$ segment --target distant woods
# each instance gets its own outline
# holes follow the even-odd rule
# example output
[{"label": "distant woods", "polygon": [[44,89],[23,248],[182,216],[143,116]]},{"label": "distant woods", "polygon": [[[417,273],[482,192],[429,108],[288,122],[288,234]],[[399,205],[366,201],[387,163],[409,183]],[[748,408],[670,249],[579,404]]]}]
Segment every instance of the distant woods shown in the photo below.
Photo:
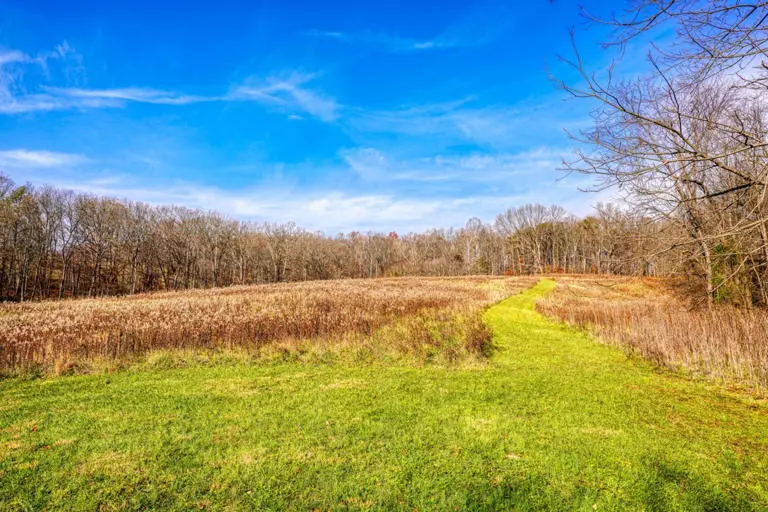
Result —
[{"label": "distant woods", "polygon": [[561,208],[527,205],[505,211],[490,225],[473,218],[462,229],[439,229],[417,234],[351,233],[328,237],[292,225],[260,224],[233,221],[216,214],[175,207],[157,207],[48,189],[26,189],[0,177],[0,301],[127,294],[140,292],[316,279],[409,275],[530,274],[553,272],[683,276],[693,281],[692,294],[706,304],[725,302],[745,306],[768,306],[768,2],[745,3],[739,0],[637,0],[620,17],[598,21],[614,28],[609,47],[638,42],[664,27],[674,28],[673,44],[651,48],[648,73],[638,78],[618,77],[618,66],[594,75],[577,54],[570,62],[579,78],[561,85],[567,93],[595,104],[593,128],[574,135],[583,148],[575,160],[565,163],[566,170],[595,176],[597,188],[611,187],[625,195],[623,207],[603,206],[586,218],[576,219]]},{"label": "distant woods", "polygon": [[677,228],[666,232],[663,240],[668,249],[686,247],[694,273],[701,276],[708,303],[727,302],[768,305],[768,2],[744,2],[740,0],[640,0],[629,3],[626,11],[612,19],[591,19],[614,28],[608,48],[654,40],[658,43],[648,47],[649,72],[638,78],[619,77],[623,65],[619,61],[606,72],[592,73],[577,53],[568,62],[581,78],[561,85],[566,91],[595,105],[593,128],[575,136],[585,147],[576,160],[565,164],[568,170],[596,176],[599,187],[617,187],[637,214]]},{"label": "distant woods", "polygon": [[156,291],[323,279],[415,275],[430,276],[528,274],[558,272],[647,275],[673,273],[685,260],[654,256],[657,227],[611,206],[600,206],[592,216],[579,220],[557,206],[526,205],[503,212],[491,226],[473,218],[462,229],[437,229],[418,234],[376,233],[352,233],[326,236],[304,230],[293,224],[260,224],[231,220],[217,214],[176,207],[159,207],[69,192],[52,188],[17,187],[7,178],[0,177],[0,299],[16,301],[77,296],[104,296]]}]

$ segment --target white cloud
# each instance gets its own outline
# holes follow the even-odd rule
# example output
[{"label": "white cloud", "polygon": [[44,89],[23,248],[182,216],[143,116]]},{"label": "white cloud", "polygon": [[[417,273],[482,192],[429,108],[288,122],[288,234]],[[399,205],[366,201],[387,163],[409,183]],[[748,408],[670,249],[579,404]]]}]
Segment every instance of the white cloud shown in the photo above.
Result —
[{"label": "white cloud", "polygon": [[529,183],[557,175],[563,157],[571,151],[567,148],[542,147],[515,153],[482,153],[478,152],[460,155],[450,154],[439,154],[429,157],[402,159],[386,154],[378,149],[367,147],[341,150],[340,155],[347,165],[362,178],[371,181],[453,182],[458,183],[490,183],[507,182],[513,178],[518,182],[522,179]]},{"label": "white cloud", "polygon": [[506,105],[479,105],[475,98],[468,98],[456,101],[385,110],[373,110],[349,108],[343,121],[349,129],[350,136],[364,143],[371,135],[392,133],[414,137],[429,137],[426,141],[442,141],[449,145],[459,142],[468,142],[498,148],[519,147],[522,139],[530,145],[531,135],[548,132],[545,128],[556,126],[576,131],[590,120],[587,113],[571,105],[571,109],[563,108],[563,104],[555,98],[544,98],[535,103],[527,102],[512,106]]},{"label": "white cloud", "polygon": [[48,94],[34,94],[18,96],[4,94],[0,86],[0,114],[19,114],[33,112],[41,112],[59,110],[85,109],[94,108],[114,108],[122,106],[123,102],[119,100],[107,98],[76,98],[60,97]]},{"label": "white cloud", "polygon": [[34,57],[17,50],[0,50],[0,114],[18,114],[39,111],[47,111],[77,108],[115,106],[113,102],[108,103],[97,98],[87,98],[80,100],[58,97],[54,94],[35,92],[27,92],[31,87],[25,80],[25,74],[31,71],[38,74],[42,72],[42,76],[47,80],[51,77],[51,63],[55,61],[61,61],[56,69],[66,76],[68,80],[74,81],[76,77],[84,72],[80,62],[81,58],[65,40],[52,50],[40,53]]},{"label": "white cloud", "polygon": [[68,79],[72,80],[75,75],[85,73],[82,64],[82,56],[65,40],[49,51],[39,53],[33,58],[29,58],[28,62],[36,64],[40,67],[47,78],[50,78],[51,74],[49,66],[49,62],[58,61],[62,61],[65,63],[63,70]]},{"label": "white cloud", "polygon": [[136,87],[109,89],[91,89],[69,88],[43,87],[47,92],[60,98],[70,98],[76,100],[105,100],[128,101],[144,103],[179,105],[209,101],[217,101],[223,99],[219,97],[209,97],[179,94],[175,92]]},{"label": "white cloud", "polygon": [[43,86],[45,93],[14,95],[0,89],[0,113],[11,114],[46,111],[87,109],[98,108],[119,108],[124,106],[127,101],[144,103],[178,105],[208,101],[216,101],[221,98],[184,95],[170,92],[144,88],[131,88],[96,90],[92,90],[76,88],[60,88]]},{"label": "white cloud", "polygon": [[303,112],[324,121],[329,122],[335,121],[339,115],[340,106],[335,99],[305,87],[307,83],[314,79],[316,75],[308,74],[293,73],[286,76],[274,75],[260,81],[252,78],[246,84],[237,86],[227,95],[227,99],[234,100],[254,101],[284,109],[290,112]]},{"label": "white cloud", "polygon": [[365,134],[392,133],[414,136],[437,136],[498,145],[510,142],[511,129],[519,112],[507,107],[492,107],[474,108],[466,105],[469,100],[390,110],[356,110],[347,120],[348,125],[357,132]]},{"label": "white cloud", "polygon": [[16,114],[25,112],[93,108],[121,108],[128,102],[169,105],[182,105],[205,102],[228,101],[254,101],[291,112],[289,119],[302,119],[295,112],[304,113],[330,123],[337,119],[340,107],[334,99],[304,87],[305,83],[312,79],[312,75],[293,74],[286,78],[270,77],[260,83],[256,83],[252,80],[247,84],[234,87],[229,93],[219,96],[208,96],[190,95],[177,92],[138,87],[100,89],[66,88],[43,86],[45,93],[14,96],[10,94],[0,95],[0,113]]},{"label": "white cloud", "polygon": [[504,6],[496,7],[483,2],[474,2],[474,7],[467,8],[454,23],[445,27],[440,33],[432,37],[418,38],[383,32],[347,32],[323,30],[312,30],[305,33],[309,36],[330,39],[352,45],[365,45],[395,53],[419,53],[460,48],[478,47],[488,44],[504,34],[507,29],[508,21],[515,11]]},{"label": "white cloud", "polygon": [[0,168],[4,167],[11,169],[43,169],[59,167],[73,167],[90,162],[88,158],[82,155],[47,151],[39,151],[24,149],[0,150]]},{"label": "white cloud", "polygon": [[4,66],[4,65],[13,63],[26,62],[31,59],[25,54],[19,51],[15,50],[4,50],[0,49],[0,67]]},{"label": "white cloud", "polygon": [[[258,102],[270,107],[285,110],[291,119],[301,119],[300,114],[306,114],[326,122],[337,120],[341,106],[331,97],[308,87],[308,83],[317,77],[313,74],[289,73],[272,75],[260,80],[252,78],[245,83],[233,87],[227,94],[207,96],[186,94],[181,92],[143,87],[132,87],[101,89],[89,89],[81,87],[57,87],[45,85],[31,86],[24,83],[24,67],[37,66],[43,69],[45,76],[49,78],[48,61],[73,57],[80,58],[65,41],[53,50],[33,57],[17,50],[0,50],[0,114],[18,114],[36,112],[101,108],[122,108],[128,103],[140,103],[166,105],[183,105],[206,102],[236,102],[241,101]],[[12,73],[5,68],[12,64],[19,64],[19,68]]]},{"label": "white cloud", "polygon": [[386,158],[382,152],[374,148],[369,148],[359,148],[342,150],[339,154],[350,168],[363,178],[371,180],[378,180],[386,177],[388,173],[394,170],[392,163]]},{"label": "white cloud", "polygon": [[418,40],[416,39],[383,33],[348,33],[344,32],[312,30],[307,33],[311,36],[327,38],[350,44],[357,44],[362,43],[377,46],[389,51],[397,53],[404,53],[453,48],[465,46],[470,46],[476,44],[471,41],[465,41],[451,40],[440,36],[433,39]]},{"label": "white cloud", "polygon": [[50,63],[54,61],[66,61],[58,66],[68,82],[78,82],[77,77],[84,74],[81,56],[65,41],[51,50],[32,56],[17,50],[0,50],[0,114],[16,114],[62,110],[101,108],[119,108],[130,102],[176,105],[221,100],[223,97],[208,97],[191,95],[140,87],[135,87],[108,89],[89,89],[74,87],[51,87],[43,85],[34,86],[25,79],[25,73],[36,70],[41,70],[46,82],[51,79]]}]

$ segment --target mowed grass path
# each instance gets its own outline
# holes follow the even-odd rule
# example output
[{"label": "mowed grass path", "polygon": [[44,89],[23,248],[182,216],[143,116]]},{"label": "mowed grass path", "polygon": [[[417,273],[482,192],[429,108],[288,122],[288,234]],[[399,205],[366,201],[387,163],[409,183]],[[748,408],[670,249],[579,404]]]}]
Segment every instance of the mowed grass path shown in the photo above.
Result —
[{"label": "mowed grass path", "polygon": [[460,369],[294,364],[212,366],[26,381],[0,381],[0,509],[21,510],[171,509],[255,510],[768,510],[768,407],[765,402],[725,393],[707,384],[659,372],[573,330],[546,319],[532,310],[535,299],[553,288],[550,280],[491,308],[486,315],[496,334],[499,349],[488,368]]}]

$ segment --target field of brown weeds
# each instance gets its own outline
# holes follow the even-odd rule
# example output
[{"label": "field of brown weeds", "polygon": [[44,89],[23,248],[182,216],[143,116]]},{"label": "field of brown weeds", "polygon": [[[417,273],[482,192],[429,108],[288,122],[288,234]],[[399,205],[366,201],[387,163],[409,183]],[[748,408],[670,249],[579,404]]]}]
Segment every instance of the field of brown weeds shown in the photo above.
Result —
[{"label": "field of brown weeds", "polygon": [[468,277],[464,278],[406,278],[322,281],[159,293],[121,298],[88,299],[0,305],[0,371],[7,374],[40,369],[62,373],[74,371],[94,361],[123,362],[150,352],[228,350],[253,356],[292,357],[308,352],[336,353],[353,348],[359,357],[373,357],[378,353],[411,355],[421,359],[438,359],[450,362],[466,356],[481,357],[488,354],[491,337],[481,318],[482,307],[534,284],[535,278]]},{"label": "field of brown weeds", "polygon": [[732,383],[737,383],[764,390],[768,387],[768,311],[760,309],[745,309],[728,306],[717,306],[709,310],[693,306],[675,293],[673,283],[664,280],[617,277],[557,277],[557,288],[555,292],[537,303],[537,309],[542,313],[589,330],[602,339],[622,346],[662,366],[688,369],[695,373]]}]

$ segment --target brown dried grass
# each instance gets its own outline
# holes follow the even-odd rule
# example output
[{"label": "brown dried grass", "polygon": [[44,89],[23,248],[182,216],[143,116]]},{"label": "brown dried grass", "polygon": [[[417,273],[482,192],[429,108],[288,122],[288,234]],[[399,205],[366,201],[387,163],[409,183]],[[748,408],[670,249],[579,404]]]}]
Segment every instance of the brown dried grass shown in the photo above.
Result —
[{"label": "brown dried grass", "polygon": [[159,293],[122,298],[88,299],[0,305],[0,370],[6,373],[42,368],[57,374],[71,373],[84,361],[124,361],[153,351],[228,350],[257,355],[267,353],[293,354],[307,350],[307,346],[339,347],[368,345],[384,327],[398,325],[396,334],[404,340],[386,340],[394,351],[420,354],[427,359],[430,345],[448,351],[462,337],[461,353],[487,355],[491,337],[479,317],[484,306],[533,284],[535,280],[528,278],[469,277],[465,278],[406,278],[322,281]]},{"label": "brown dried grass", "polygon": [[716,379],[764,390],[768,385],[768,311],[761,309],[745,309],[728,306],[718,306],[711,309],[694,308],[671,290],[677,289],[668,282],[652,279],[622,278],[574,278],[559,278],[556,292],[536,303],[539,311],[590,331],[602,339],[622,346],[662,366],[690,371]]}]

